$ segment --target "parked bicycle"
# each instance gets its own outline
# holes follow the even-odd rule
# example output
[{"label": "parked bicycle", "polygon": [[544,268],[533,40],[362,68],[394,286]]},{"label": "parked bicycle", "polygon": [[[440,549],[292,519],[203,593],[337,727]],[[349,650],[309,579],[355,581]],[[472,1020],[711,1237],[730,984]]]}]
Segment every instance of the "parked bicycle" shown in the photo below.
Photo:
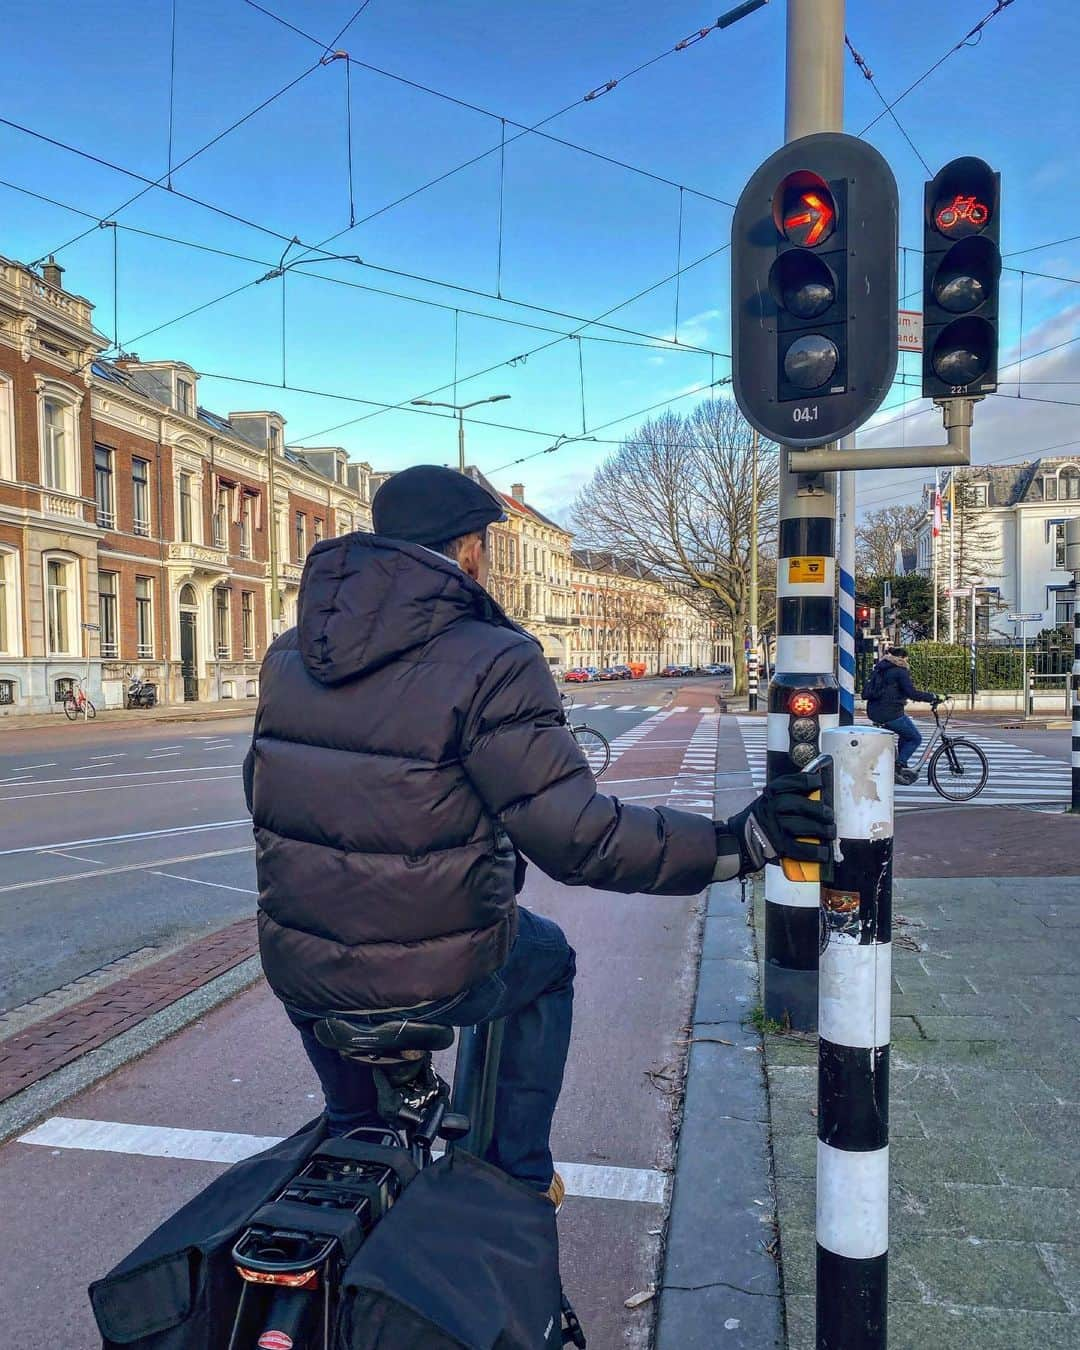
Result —
[{"label": "parked bicycle", "polygon": [[583,723],[573,723],[569,721],[569,714],[574,706],[573,695],[564,692],[561,696],[564,708],[568,716],[568,727],[585,756],[594,775],[597,779],[607,770],[611,761],[611,746],[607,738],[599,731]]},{"label": "parked bicycle", "polygon": [[[438,1138],[481,1157],[491,1139],[496,1081],[503,1029],[502,1022],[460,1029],[453,1091],[432,1065],[432,1052],[449,1048],[455,1038],[453,1028],[398,1018],[375,1024],[339,1014],[315,1023],[315,1033],[320,1043],[371,1067],[377,1084],[380,1124],[325,1141],[276,1199],[258,1211],[233,1248],[232,1259],[243,1289],[229,1342],[229,1350],[331,1350],[340,1311],[341,1276],[348,1261],[418,1173],[432,1164],[433,1145]],[[564,1293],[561,1299],[561,1329],[553,1319],[543,1343],[587,1346],[580,1323]]]},{"label": "parked bicycle", "polygon": [[[947,730],[953,711],[952,696],[930,705],[936,726],[935,732],[926,742],[917,762],[906,766],[918,777],[927,761],[929,782],[940,796],[950,801],[961,802],[971,800],[982,792],[988,779],[989,767],[987,757],[978,745],[964,738],[949,735]],[[947,704],[943,719],[938,709]]]},{"label": "parked bicycle", "polygon": [[88,697],[80,684],[69,690],[64,697],[63,707],[65,714],[70,721],[74,721],[81,717],[85,719],[91,719],[96,717],[96,707]]}]

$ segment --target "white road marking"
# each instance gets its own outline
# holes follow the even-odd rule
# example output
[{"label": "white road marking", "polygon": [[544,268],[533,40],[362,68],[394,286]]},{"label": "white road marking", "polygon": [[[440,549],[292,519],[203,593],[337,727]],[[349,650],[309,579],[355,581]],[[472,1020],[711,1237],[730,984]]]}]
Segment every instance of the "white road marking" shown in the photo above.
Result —
[{"label": "white road marking", "polygon": [[[0,803],[23,800],[31,800],[68,795],[80,795],[92,792],[127,790],[145,790],[156,788],[182,786],[188,783],[198,784],[219,781],[236,781],[234,774],[212,777],[206,777],[183,780],[179,782],[158,782],[151,784],[117,784],[105,787],[85,788],[75,788],[68,791],[58,791],[45,793],[14,795],[0,797]],[[200,772],[210,768],[234,768],[239,766],[225,765],[203,766]],[[40,785],[32,780],[26,780],[26,785]],[[179,772],[170,770],[161,772]]]},{"label": "white road marking", "polygon": [[[155,1126],[58,1116],[50,1118],[17,1139],[20,1143],[58,1149],[73,1149],[227,1164],[246,1159],[280,1142],[279,1137],[229,1132]],[[566,1185],[569,1196],[663,1204],[667,1193],[667,1174],[651,1169],[559,1162],[555,1164]]]},{"label": "white road marking", "polygon": [[94,864],[96,866],[104,866],[103,861],[85,857],[60,850],[54,849],[46,851],[51,855],[70,858],[81,862]]},{"label": "white road marking", "polygon": [[[110,778],[156,777],[166,774],[186,773],[190,774],[202,772],[205,766],[192,766],[185,768],[169,768],[164,770],[144,771],[124,771],[113,773],[99,774],[81,781],[93,781]],[[67,778],[59,778],[51,780],[37,780],[36,785],[48,785],[67,782]],[[0,779],[0,787],[11,785],[24,785],[25,780],[6,780]],[[215,768],[242,768],[242,764],[234,764],[209,766]],[[80,766],[84,768],[96,767],[98,766]]]},{"label": "white road marking", "polygon": [[56,767],[56,761],[46,763],[28,766],[23,766],[10,770],[10,772],[27,772],[38,769],[52,767]]},{"label": "white road marking", "polygon": [[143,758],[149,760],[166,757],[174,757],[184,752],[181,751],[170,751],[158,753],[148,754]]},{"label": "white road marking", "polygon": [[155,753],[160,751],[183,750],[185,747],[183,743],[176,744],[172,744],[160,747],[151,747],[151,753]]},{"label": "white road marking", "polygon": [[212,882],[151,869],[150,874],[180,881],[228,890],[250,895],[258,895],[259,891],[250,889],[227,885],[222,883]]},{"label": "white road marking", "polygon": [[159,859],[151,859],[141,862],[103,868],[99,871],[47,877],[0,886],[0,893],[5,893],[111,875],[200,860],[254,851],[254,843],[247,845],[226,849]]},{"label": "white road marking", "polygon": [[235,820],[215,822],[179,827],[173,827],[101,837],[63,841],[53,844],[26,846],[10,849],[0,850],[0,857],[26,853],[51,852],[67,848],[99,845],[205,831],[250,826],[251,822],[249,818]]}]

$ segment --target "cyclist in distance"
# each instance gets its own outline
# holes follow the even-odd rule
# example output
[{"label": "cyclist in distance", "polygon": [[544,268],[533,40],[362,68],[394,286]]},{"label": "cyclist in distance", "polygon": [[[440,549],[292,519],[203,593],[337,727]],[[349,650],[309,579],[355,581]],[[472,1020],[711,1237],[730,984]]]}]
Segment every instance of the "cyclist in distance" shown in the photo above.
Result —
[{"label": "cyclist in distance", "polygon": [[821,780],[805,773],[778,778],[749,807],[727,821],[628,804],[598,792],[586,760],[567,728],[562,703],[541,648],[487,593],[486,529],[505,517],[501,502],[474,479],[443,467],[417,466],[389,477],[373,499],[374,531],[321,541],[306,559],[295,626],[272,643],[263,663],[253,742],[244,765],[245,791],[255,826],[261,959],[266,977],[296,1027],[324,1091],[331,1134],[378,1120],[371,1069],[318,1044],[312,1023],[333,1011],[380,1021],[401,1016],[457,1027],[506,1018],[489,1161],[560,1204],[565,1189],[554,1170],[548,1139],[570,1041],[575,955],[558,925],[516,904],[529,860],[561,883],[628,893],[692,895],[714,880],[745,875],[783,856],[824,861],[835,829],[828,806],[808,799]]},{"label": "cyclist in distance", "polygon": [[868,717],[875,725],[894,732],[898,737],[897,759],[895,777],[897,782],[908,786],[916,781],[918,775],[906,766],[921,744],[922,737],[914,721],[904,712],[908,701],[928,703],[934,706],[942,700],[938,694],[918,690],[912,681],[906,648],[893,646],[888,648],[874,668],[865,690]]}]

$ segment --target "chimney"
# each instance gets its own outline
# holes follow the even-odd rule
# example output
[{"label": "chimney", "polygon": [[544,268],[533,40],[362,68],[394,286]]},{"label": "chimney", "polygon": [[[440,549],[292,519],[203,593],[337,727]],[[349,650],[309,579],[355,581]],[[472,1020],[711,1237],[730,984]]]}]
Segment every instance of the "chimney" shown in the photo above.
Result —
[{"label": "chimney", "polygon": [[57,263],[53,255],[50,255],[47,261],[42,268],[42,275],[45,282],[52,287],[62,291],[62,276],[65,269]]},{"label": "chimney", "polygon": [[525,503],[524,490],[524,485],[520,483],[514,483],[511,488],[511,495],[516,502],[523,504]]}]

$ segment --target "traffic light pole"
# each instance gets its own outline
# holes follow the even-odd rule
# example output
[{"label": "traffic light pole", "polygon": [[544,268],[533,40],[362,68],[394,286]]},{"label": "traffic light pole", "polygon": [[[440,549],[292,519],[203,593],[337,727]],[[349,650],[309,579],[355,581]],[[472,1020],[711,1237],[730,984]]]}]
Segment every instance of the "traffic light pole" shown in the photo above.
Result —
[{"label": "traffic light pole", "polygon": [[758,536],[759,454],[759,433],[755,427],[752,431],[751,452],[751,498],[749,610],[750,645],[747,660],[748,712],[756,712],[758,707],[758,658],[759,588],[758,564],[759,542]]},{"label": "traffic light pole", "polygon": [[1068,521],[1066,525],[1066,564],[1072,571],[1074,596],[1073,619],[1073,634],[1074,648],[1071,681],[1071,813],[1080,813],[1080,516]]},{"label": "traffic light pole", "polygon": [[[843,471],[838,476],[838,588],[839,610],[838,639],[839,719],[841,726],[851,726],[854,722],[856,673],[855,574],[855,541],[856,479],[854,471]],[[852,434],[841,440],[841,449],[854,449],[856,437]]]},{"label": "traffic light pole", "polygon": [[[838,687],[833,671],[836,503],[833,473],[793,473],[790,464],[791,449],[781,445],[779,463],[779,536],[777,589],[776,666],[768,697],[767,760],[769,778],[791,771],[789,700],[793,689],[812,688],[821,700],[820,727],[837,724]],[[766,1016],[800,1030],[816,1029],[818,1000],[819,888],[818,881],[789,881],[780,868],[770,867],[766,875],[764,1002]],[[788,0],[785,138],[789,142],[814,133],[842,130],[843,117],[845,0]],[[792,580],[804,575],[791,559],[822,559],[821,581]]]}]

